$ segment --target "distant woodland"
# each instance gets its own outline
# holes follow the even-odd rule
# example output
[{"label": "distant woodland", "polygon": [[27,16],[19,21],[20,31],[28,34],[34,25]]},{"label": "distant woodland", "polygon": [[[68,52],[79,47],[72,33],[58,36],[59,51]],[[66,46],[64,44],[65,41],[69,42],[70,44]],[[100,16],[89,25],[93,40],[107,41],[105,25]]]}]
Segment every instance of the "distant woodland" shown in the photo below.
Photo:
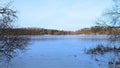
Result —
[{"label": "distant woodland", "polygon": [[6,34],[13,35],[79,35],[83,34],[88,35],[103,35],[116,34],[117,32],[120,33],[120,28],[118,27],[113,27],[99,26],[95,26],[90,28],[85,28],[75,31],[71,31],[57,30],[51,29],[37,28],[20,28],[6,29],[0,29],[1,32],[6,33],[3,35],[8,35]]},{"label": "distant woodland", "polygon": [[107,35],[116,34],[120,33],[120,27],[114,26],[110,27],[112,26],[94,26],[90,28],[85,28],[75,31],[75,33],[73,33],[79,35],[80,34],[93,35]]},{"label": "distant woodland", "polygon": [[7,34],[3,34],[5,35],[9,34],[10,35],[14,35],[12,36],[17,35],[67,35],[72,34],[72,31],[68,31],[58,30],[49,29],[37,28],[14,28],[12,29],[1,29],[1,33],[2,32]]}]

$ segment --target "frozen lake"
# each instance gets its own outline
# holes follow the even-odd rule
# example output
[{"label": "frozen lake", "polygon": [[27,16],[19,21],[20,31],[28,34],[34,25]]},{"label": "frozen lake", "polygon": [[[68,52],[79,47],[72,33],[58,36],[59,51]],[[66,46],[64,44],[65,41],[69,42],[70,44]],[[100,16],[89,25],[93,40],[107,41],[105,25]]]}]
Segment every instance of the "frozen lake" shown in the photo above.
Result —
[{"label": "frozen lake", "polygon": [[[17,57],[15,57],[12,61],[9,66],[9,68],[101,68],[98,64],[97,62],[90,58],[92,57],[84,53],[84,49],[91,48],[99,44],[107,44],[106,36],[33,36],[31,37],[32,41],[29,43],[32,45],[29,45],[26,51],[22,53]],[[3,64],[1,64],[0,68],[5,68],[5,65]],[[106,65],[103,64],[102,66],[101,64],[102,68],[106,68]]]}]

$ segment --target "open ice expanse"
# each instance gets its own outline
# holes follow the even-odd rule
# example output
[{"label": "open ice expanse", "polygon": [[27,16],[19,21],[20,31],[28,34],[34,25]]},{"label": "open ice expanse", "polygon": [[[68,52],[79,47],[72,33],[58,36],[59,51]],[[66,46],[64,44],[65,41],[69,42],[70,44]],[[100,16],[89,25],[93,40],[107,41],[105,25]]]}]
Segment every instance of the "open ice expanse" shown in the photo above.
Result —
[{"label": "open ice expanse", "polygon": [[[9,66],[9,68],[107,68],[107,64],[103,63],[102,64],[100,67],[98,64],[98,62],[94,61],[91,56],[84,53],[84,51],[85,49],[94,47],[99,44],[106,44],[108,43],[106,39],[108,38],[105,36],[31,36],[32,41],[29,43],[32,45],[29,45],[26,51],[22,53],[18,56],[14,58],[13,59]],[[4,68],[7,67],[3,64],[1,64],[0,68]]]}]

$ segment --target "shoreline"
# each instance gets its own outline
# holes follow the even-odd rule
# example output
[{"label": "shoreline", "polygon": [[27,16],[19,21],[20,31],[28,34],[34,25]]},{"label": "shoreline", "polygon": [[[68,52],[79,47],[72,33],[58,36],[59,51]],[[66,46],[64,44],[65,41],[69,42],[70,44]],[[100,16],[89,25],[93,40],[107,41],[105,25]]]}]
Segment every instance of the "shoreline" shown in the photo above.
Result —
[{"label": "shoreline", "polygon": [[83,35],[19,35],[22,36],[111,36],[109,35],[87,35],[81,34]]}]

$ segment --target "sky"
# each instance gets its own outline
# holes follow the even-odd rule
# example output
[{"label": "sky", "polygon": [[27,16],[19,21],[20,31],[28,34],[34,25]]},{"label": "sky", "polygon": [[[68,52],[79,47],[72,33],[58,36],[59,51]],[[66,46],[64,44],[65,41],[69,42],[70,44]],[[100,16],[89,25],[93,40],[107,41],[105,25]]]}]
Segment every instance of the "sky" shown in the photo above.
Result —
[{"label": "sky", "polygon": [[[18,12],[17,14],[18,16],[18,20],[16,24],[14,24],[18,27],[32,27],[43,28],[50,29],[67,30],[77,30],[83,28],[90,27],[94,25],[95,25],[95,21],[103,12],[107,8],[112,4],[112,0],[12,0],[13,1],[12,7],[13,5]],[[10,0],[4,0],[0,2],[2,3],[6,3],[10,1]]]}]

